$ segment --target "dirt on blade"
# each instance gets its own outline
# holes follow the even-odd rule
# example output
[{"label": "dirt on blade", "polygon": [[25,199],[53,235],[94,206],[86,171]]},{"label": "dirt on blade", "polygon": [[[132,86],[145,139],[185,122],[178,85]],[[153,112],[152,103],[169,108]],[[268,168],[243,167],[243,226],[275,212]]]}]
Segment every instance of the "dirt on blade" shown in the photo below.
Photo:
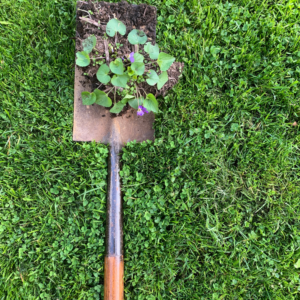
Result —
[{"label": "dirt on blade", "polygon": [[[114,60],[118,57],[122,58],[128,55],[132,52],[136,52],[135,46],[130,44],[127,39],[128,33],[133,29],[142,29],[146,34],[149,42],[155,43],[156,29],[156,8],[145,4],[139,5],[131,5],[124,1],[118,3],[96,2],[83,2],[79,1],[77,7],[76,51],[82,51],[82,41],[91,35],[95,36],[97,40],[96,46],[91,55],[97,57],[97,61],[101,60],[106,63]],[[183,68],[183,63],[174,62],[168,71],[169,81],[159,90],[154,86],[150,86],[145,82],[138,84],[138,87],[143,89],[147,94],[151,93],[156,96],[163,95],[177,83]],[[99,83],[96,77],[99,65],[95,66],[91,65],[82,69],[82,73],[86,75],[89,84],[93,90],[97,88],[103,91],[107,92],[112,88],[111,84],[106,85]],[[126,33],[123,37],[118,33],[117,38],[108,36],[104,38],[106,34],[106,25],[111,18],[116,18],[123,22],[126,26]],[[113,53],[109,49],[112,45],[115,50],[117,43],[124,45],[119,48],[116,57],[111,57]],[[127,104],[119,115],[126,113],[131,107]],[[143,51],[140,53],[145,56],[146,54],[143,49],[143,44],[138,48]],[[117,95],[116,101],[121,100],[121,96]],[[109,97],[113,98],[113,93],[111,90]],[[154,68],[146,65],[146,69]]]}]

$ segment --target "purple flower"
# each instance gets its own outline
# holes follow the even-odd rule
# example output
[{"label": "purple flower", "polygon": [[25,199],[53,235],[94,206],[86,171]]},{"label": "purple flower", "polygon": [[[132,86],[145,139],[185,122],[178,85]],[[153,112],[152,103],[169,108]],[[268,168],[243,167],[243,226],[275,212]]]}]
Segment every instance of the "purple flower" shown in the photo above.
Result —
[{"label": "purple flower", "polygon": [[145,113],[149,113],[146,108],[141,105],[139,107],[138,105],[137,115],[139,116],[143,116]]},{"label": "purple flower", "polygon": [[122,61],[124,61],[124,57],[122,57]]},{"label": "purple flower", "polygon": [[134,61],[134,52],[132,52],[129,54],[129,58],[132,64]]}]

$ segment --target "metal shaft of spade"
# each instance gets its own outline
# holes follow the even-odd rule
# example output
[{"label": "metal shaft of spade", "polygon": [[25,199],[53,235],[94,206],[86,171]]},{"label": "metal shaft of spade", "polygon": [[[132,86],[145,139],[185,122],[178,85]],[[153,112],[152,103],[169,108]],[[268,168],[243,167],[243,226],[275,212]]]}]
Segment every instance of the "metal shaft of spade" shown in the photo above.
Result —
[{"label": "metal shaft of spade", "polygon": [[124,283],[123,279],[124,271],[123,248],[123,237],[122,214],[122,206],[121,189],[119,173],[120,167],[119,152],[120,154],[120,146],[115,129],[113,125],[111,139],[108,172],[108,182],[107,205],[106,237],[105,273],[104,282],[104,300],[122,300],[124,292]]}]

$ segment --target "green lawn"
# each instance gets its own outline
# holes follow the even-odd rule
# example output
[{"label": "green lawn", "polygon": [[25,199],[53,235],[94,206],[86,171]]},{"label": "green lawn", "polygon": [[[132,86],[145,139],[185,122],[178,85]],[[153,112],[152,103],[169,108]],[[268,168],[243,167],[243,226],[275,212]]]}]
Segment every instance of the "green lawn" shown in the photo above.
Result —
[{"label": "green lawn", "polygon": [[[157,42],[165,50],[186,64],[180,83],[165,98],[159,100],[160,111],[155,120],[156,139],[154,143],[130,144],[124,149],[122,174],[124,194],[125,287],[126,299],[186,299],[216,300],[225,299],[300,299],[300,206],[300,146],[299,129],[300,115],[300,4],[297,0],[267,1],[234,1],[230,3],[214,0],[149,0],[141,1],[158,7]],[[0,0],[0,299],[102,299],[105,224],[107,159],[107,145],[72,142],[74,61],[75,7],[71,0]]]}]

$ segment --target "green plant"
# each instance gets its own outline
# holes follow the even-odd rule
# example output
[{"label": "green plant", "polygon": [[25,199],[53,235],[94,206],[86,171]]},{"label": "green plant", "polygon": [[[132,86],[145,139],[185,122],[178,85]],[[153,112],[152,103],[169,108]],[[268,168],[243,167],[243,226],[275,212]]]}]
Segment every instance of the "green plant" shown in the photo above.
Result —
[{"label": "green plant", "polygon": [[[149,42],[146,43],[147,39],[147,35],[141,30],[133,29],[128,35],[128,41],[132,44],[137,46],[137,51],[130,53],[125,57],[118,57],[117,53],[122,45],[116,42],[116,49],[110,44],[108,45],[113,53],[111,56],[116,58],[108,65],[104,64],[100,66],[96,74],[97,79],[104,85],[111,84],[111,88],[108,87],[109,92],[105,93],[101,92],[101,102],[99,99],[100,91],[96,90],[91,93],[87,92],[82,92],[82,101],[84,105],[90,105],[94,103],[107,107],[112,106],[112,101],[107,94],[113,91],[114,95],[114,105],[109,111],[113,113],[120,113],[127,103],[133,108],[138,110],[137,114],[141,116],[150,111],[158,113],[158,103],[154,95],[150,93],[147,94],[144,89],[140,88],[139,84],[146,81],[148,85],[152,86],[156,85],[159,91],[168,80],[168,75],[167,71],[175,60],[173,56],[163,52],[159,52],[159,48],[157,44],[153,45]],[[96,44],[96,37],[90,36],[82,42],[84,51],[76,53],[77,57],[76,64],[80,67],[85,67],[89,66],[91,61],[89,56]],[[118,33],[122,35],[126,34],[126,26],[119,20],[115,19],[111,19],[106,26],[106,32],[108,36],[117,38]],[[147,56],[146,58],[139,52],[138,45],[144,45],[144,50]],[[120,90],[124,96],[121,101],[116,102],[116,96]],[[159,75],[155,70],[159,68]]]}]

